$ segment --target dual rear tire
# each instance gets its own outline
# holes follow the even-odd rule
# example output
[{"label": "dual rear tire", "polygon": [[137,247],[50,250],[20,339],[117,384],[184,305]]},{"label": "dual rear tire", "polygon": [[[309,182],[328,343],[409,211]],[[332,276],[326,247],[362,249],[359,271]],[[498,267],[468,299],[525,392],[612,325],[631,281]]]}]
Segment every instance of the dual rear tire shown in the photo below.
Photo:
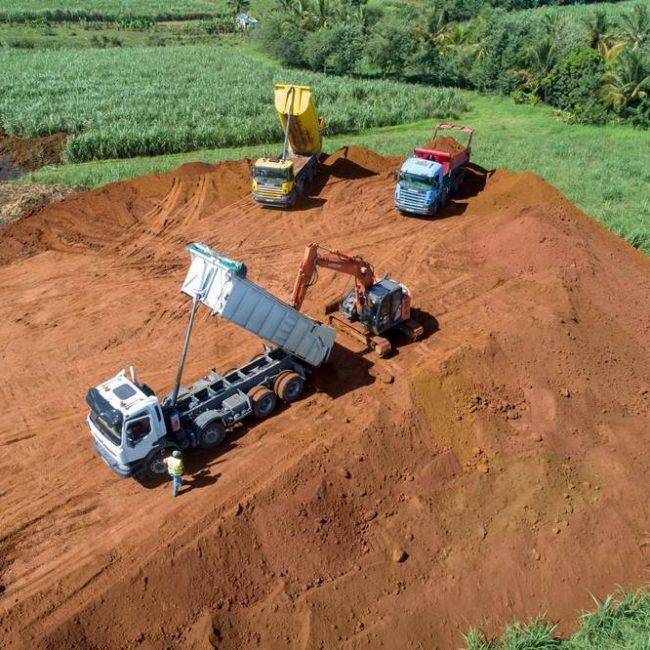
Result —
[{"label": "dual rear tire", "polygon": [[252,401],[253,413],[259,419],[263,419],[269,416],[276,409],[278,398],[287,403],[291,403],[297,400],[301,395],[304,389],[305,383],[303,378],[298,374],[292,371],[285,370],[276,377],[273,383],[273,389],[262,386],[255,387],[248,394]]},{"label": "dual rear tire", "polygon": [[301,395],[304,389],[305,383],[303,378],[295,372],[289,371],[283,371],[275,378],[273,387],[275,394],[282,400],[287,403],[291,403],[297,400]]}]

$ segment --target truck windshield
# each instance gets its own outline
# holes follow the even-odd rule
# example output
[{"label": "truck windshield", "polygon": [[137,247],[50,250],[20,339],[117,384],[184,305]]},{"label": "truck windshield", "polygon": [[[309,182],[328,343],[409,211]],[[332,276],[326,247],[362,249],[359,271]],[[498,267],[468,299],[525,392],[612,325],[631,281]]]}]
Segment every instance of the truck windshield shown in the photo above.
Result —
[{"label": "truck windshield", "polygon": [[121,444],[121,420],[119,426],[116,424],[111,424],[105,420],[98,414],[91,410],[90,414],[90,418],[93,423],[106,438],[115,445],[120,446]]},{"label": "truck windshield", "polygon": [[432,189],[435,185],[435,178],[429,178],[410,173],[402,172],[401,171],[399,179],[406,187],[426,191]]},{"label": "truck windshield", "polygon": [[104,436],[112,443],[116,445],[121,445],[121,436],[123,424],[123,417],[120,411],[112,407],[108,401],[104,398],[96,388],[91,388],[86,395],[86,401],[90,409],[90,418],[92,422],[101,433]]},{"label": "truck windshield", "polygon": [[292,180],[292,170],[290,169],[255,167],[253,173],[255,180],[259,183],[280,185],[285,182]]}]

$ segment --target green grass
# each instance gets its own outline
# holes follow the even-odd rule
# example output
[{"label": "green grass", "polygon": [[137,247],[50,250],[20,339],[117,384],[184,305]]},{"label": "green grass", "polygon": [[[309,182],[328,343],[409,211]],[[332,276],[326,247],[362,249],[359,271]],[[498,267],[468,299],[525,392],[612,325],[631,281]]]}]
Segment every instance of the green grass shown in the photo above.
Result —
[{"label": "green grass", "polygon": [[[650,178],[650,133],[625,126],[616,125],[602,126],[572,125],[555,118],[553,110],[543,106],[516,105],[509,98],[486,96],[463,92],[471,110],[462,116],[462,121],[477,128],[473,146],[473,160],[487,168],[505,167],[517,171],[529,170],[541,175],[558,188],[587,213],[644,251],[650,254],[650,207],[647,189]],[[55,183],[91,187],[134,176],[169,171],[189,161],[215,162],[247,156],[253,157],[278,149],[268,145],[197,151],[178,155],[89,163],[46,168],[22,178],[22,182]],[[432,119],[388,128],[373,129],[363,132],[326,138],[325,147],[330,151],[347,144],[360,144],[384,154],[407,154],[413,147],[426,141],[431,134]]]},{"label": "green grass", "polygon": [[326,132],[332,134],[419,119],[433,115],[443,117],[460,113],[465,107],[457,91],[379,80],[374,81],[339,78],[304,71],[290,70],[252,58],[233,47],[198,45],[179,48],[142,48],[87,50],[0,50],[0,125],[6,132],[30,137],[58,132],[70,133],[64,156],[70,162],[181,152],[202,148],[258,144],[275,140],[279,135],[279,126],[273,103],[273,84],[279,81],[313,85],[319,112],[327,118]]},{"label": "green grass", "polygon": [[127,47],[182,45],[244,41],[242,34],[225,34],[213,33],[214,20],[189,20],[180,22],[156,23],[141,29],[134,28],[124,29],[112,23],[86,23],[64,22],[47,24],[29,23],[10,24],[0,22],[0,46],[24,49],[51,49]]},{"label": "green grass", "polygon": [[2,0],[0,11],[0,21],[9,22],[22,22],[40,19],[48,20],[53,22],[93,20],[114,20],[125,17],[148,18],[154,20],[174,20],[203,17],[212,15],[223,9],[223,3],[209,0]]},{"label": "green grass", "polygon": [[538,14],[542,13],[559,14],[568,18],[577,18],[578,20],[597,11],[604,11],[607,16],[611,19],[616,19],[622,14],[630,11],[634,5],[641,4],[650,5],[650,0],[625,0],[620,2],[604,2],[588,4],[547,5],[525,10],[516,13],[527,13]]},{"label": "green grass", "polygon": [[481,633],[473,629],[466,637],[467,650],[650,650],[650,596],[646,591],[614,597],[610,596],[602,603],[596,601],[597,609],[593,612],[583,614],[580,620],[580,627],[571,637],[564,639],[555,636],[555,626],[541,618],[535,620],[528,625],[516,624],[509,626],[499,639],[489,640]]}]

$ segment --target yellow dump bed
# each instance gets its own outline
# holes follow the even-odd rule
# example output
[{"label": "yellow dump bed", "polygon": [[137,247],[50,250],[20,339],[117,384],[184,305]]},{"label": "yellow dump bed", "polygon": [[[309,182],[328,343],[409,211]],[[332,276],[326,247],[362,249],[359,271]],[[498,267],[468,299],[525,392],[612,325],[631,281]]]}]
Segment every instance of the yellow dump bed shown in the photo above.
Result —
[{"label": "yellow dump bed", "polygon": [[322,140],[321,133],[324,123],[322,119],[318,117],[312,100],[311,87],[285,84],[275,84],[275,105],[284,132],[286,132],[287,121],[289,120],[289,143],[291,152],[300,155],[307,155],[320,154],[322,147]]}]

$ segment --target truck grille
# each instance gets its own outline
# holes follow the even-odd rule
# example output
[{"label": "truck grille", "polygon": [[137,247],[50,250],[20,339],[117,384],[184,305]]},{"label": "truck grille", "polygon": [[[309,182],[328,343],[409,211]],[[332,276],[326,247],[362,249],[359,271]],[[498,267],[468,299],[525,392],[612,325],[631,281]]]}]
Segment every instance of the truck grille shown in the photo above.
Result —
[{"label": "truck grille", "polygon": [[286,195],[283,195],[280,187],[270,186],[258,186],[255,192],[255,195],[266,199],[281,199]]},{"label": "truck grille", "polygon": [[425,194],[414,190],[406,189],[401,189],[400,192],[399,198],[396,202],[398,208],[408,211],[410,210],[418,212],[426,212],[428,208],[425,204]]}]

